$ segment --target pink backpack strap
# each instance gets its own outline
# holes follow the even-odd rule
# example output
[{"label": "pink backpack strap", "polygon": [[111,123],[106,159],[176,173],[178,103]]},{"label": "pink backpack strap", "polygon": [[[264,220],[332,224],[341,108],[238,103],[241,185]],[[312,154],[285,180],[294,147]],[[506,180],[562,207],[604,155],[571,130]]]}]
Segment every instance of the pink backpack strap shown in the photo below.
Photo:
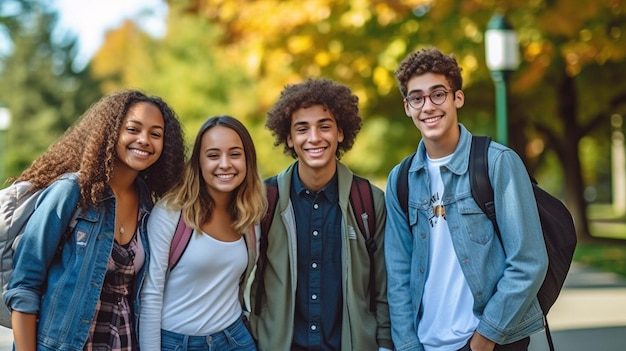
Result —
[{"label": "pink backpack strap", "polygon": [[176,265],[180,259],[188,244],[190,240],[193,229],[187,225],[184,220],[181,212],[172,241],[170,245],[169,257],[168,266],[168,270],[171,271]]}]

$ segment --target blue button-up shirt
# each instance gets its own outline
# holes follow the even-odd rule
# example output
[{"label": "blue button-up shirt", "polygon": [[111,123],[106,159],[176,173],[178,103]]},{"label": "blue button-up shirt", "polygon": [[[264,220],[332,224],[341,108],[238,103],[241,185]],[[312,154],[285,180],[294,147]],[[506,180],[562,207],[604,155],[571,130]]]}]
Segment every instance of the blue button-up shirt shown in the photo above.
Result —
[{"label": "blue button-up shirt", "polygon": [[341,272],[341,212],[338,202],[338,182],[336,174],[324,188],[316,192],[307,189],[299,179],[297,170],[293,172],[291,197],[295,213],[297,232],[298,277],[296,293],[294,336],[292,350],[341,350],[342,295]]}]

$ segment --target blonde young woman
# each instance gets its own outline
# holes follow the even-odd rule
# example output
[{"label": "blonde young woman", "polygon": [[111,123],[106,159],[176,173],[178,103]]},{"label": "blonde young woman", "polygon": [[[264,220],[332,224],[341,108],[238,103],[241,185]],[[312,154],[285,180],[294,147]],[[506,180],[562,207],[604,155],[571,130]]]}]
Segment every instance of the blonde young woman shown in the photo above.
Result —
[{"label": "blonde young woman", "polygon": [[[230,116],[217,116],[209,119],[202,125],[194,143],[192,154],[186,165],[182,183],[158,202],[148,222],[151,256],[148,278],[142,292],[142,304],[140,316],[140,345],[142,350],[186,350],[190,351],[221,350],[256,350],[255,344],[242,319],[241,283],[256,261],[256,238],[251,233],[255,224],[259,222],[267,206],[263,184],[258,172],[256,154],[251,136],[241,122]],[[188,244],[178,263],[170,271],[168,264],[170,246],[180,217],[194,230]]]}]

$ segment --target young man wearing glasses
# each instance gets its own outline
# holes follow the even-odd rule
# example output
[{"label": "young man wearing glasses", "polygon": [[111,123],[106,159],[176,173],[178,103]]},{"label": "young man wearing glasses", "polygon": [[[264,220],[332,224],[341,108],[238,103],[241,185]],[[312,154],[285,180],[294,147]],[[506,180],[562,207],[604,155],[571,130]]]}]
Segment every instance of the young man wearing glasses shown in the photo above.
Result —
[{"label": "young man wearing glasses", "polygon": [[397,194],[398,165],[389,174],[386,195],[387,216],[385,240],[385,253],[388,276],[388,296],[393,340],[396,350],[427,350],[463,351],[503,350],[512,351],[527,350],[531,334],[543,328],[542,312],[536,297],[547,270],[547,256],[531,184],[525,167],[517,154],[503,145],[491,142],[488,153],[489,175],[494,191],[496,213],[502,239],[498,239],[491,222],[475,202],[471,194],[468,170],[471,133],[458,121],[457,112],[465,103],[461,71],[455,58],[436,49],[423,49],[406,56],[395,73],[404,101],[404,111],[423,136],[408,170],[408,214],[402,210]]}]

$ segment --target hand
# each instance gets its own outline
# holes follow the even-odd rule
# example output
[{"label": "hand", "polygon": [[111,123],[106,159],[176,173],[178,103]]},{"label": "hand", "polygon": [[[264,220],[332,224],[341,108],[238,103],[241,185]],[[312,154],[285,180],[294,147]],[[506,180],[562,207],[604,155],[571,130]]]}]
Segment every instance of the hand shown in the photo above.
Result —
[{"label": "hand", "polygon": [[493,351],[495,347],[495,342],[492,341],[483,336],[476,331],[475,331],[471,339],[470,340],[470,345],[471,351]]}]

